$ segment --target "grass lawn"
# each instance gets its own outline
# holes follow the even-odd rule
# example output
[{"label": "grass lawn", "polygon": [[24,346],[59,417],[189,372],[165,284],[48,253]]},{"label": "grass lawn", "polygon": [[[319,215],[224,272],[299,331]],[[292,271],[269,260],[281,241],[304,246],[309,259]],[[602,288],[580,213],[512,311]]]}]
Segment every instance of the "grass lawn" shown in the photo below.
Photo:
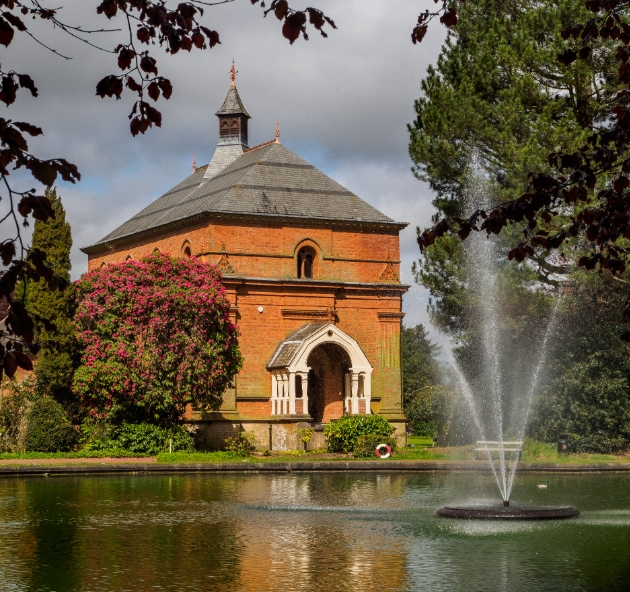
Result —
[{"label": "grass lawn", "polygon": [[80,451],[47,453],[39,452],[10,452],[0,453],[0,461],[5,460],[38,459],[61,459],[92,458],[127,458],[150,457],[150,455],[146,454],[130,452],[122,450],[110,451],[94,451],[78,450]]},{"label": "grass lawn", "polygon": [[408,436],[408,446],[421,447],[433,447],[434,443],[432,437],[420,436]]},{"label": "grass lawn", "polygon": [[[232,463],[237,462],[260,463],[288,462],[347,461],[375,460],[376,456],[369,459],[355,459],[352,454],[337,454],[320,451],[275,451],[265,454],[258,452],[246,457],[234,452],[192,452],[160,453],[157,457],[158,463]],[[526,440],[522,455],[521,462],[575,464],[588,464],[618,462],[630,462],[630,454],[613,455],[609,454],[582,454],[558,455],[554,444]],[[427,447],[427,443],[433,444],[431,438],[410,437],[409,446],[397,450],[390,458],[397,460],[473,461],[474,456],[474,446],[446,447]],[[150,455],[121,451],[80,451],[57,453],[39,453],[35,452],[13,453],[0,453],[0,464],[3,460],[40,459],[70,459],[151,457]],[[387,463],[389,459],[383,459],[382,463]]]}]

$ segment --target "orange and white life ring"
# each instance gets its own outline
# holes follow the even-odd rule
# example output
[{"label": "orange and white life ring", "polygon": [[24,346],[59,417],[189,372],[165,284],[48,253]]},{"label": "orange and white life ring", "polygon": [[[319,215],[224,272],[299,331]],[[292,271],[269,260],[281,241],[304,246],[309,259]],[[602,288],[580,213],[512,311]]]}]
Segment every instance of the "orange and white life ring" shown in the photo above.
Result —
[{"label": "orange and white life ring", "polygon": [[[390,457],[391,455],[391,449],[389,445],[383,443],[376,446],[375,451],[375,453],[378,458],[382,458],[385,459]],[[385,452],[382,452],[382,449],[385,449]]]}]

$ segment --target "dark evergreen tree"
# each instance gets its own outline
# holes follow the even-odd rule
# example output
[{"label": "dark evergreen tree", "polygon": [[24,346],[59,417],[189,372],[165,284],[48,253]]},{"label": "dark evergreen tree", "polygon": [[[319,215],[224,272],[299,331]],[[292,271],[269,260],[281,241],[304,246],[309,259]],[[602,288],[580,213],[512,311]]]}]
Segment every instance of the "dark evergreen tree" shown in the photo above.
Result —
[{"label": "dark evergreen tree", "polygon": [[[606,124],[613,94],[621,88],[611,39],[598,38],[588,59],[566,64],[556,58],[567,48],[562,36],[563,27],[592,17],[582,2],[570,0],[478,0],[472,3],[455,2],[459,17],[457,27],[450,30],[436,67],[431,67],[422,83],[423,97],[415,102],[417,118],[410,127],[410,152],[416,175],[435,190],[436,222],[444,216],[461,216],[471,213],[470,190],[482,177],[488,204],[496,205],[513,200],[525,192],[528,172],[549,173],[548,153],[562,147],[569,151],[580,148],[595,129]],[[521,242],[523,225],[514,224],[497,236],[499,275],[497,283],[501,305],[502,359],[509,361],[505,366],[506,384],[513,386],[521,364],[535,358],[551,307],[550,299],[537,288],[561,284],[574,292],[559,309],[558,327],[547,357],[547,370],[538,406],[532,415],[531,434],[552,442],[561,431],[574,434],[573,440],[581,450],[615,450],[630,440],[628,424],[630,375],[625,346],[616,343],[620,329],[617,309],[607,303],[623,302],[628,285],[580,273],[575,266],[585,247],[581,238],[572,239],[545,258],[537,251],[522,265],[507,262],[507,251]],[[459,236],[450,234],[437,239],[415,266],[416,280],[429,289],[431,322],[455,338],[457,359],[471,384],[480,373],[480,318],[477,313],[479,299],[471,285],[471,274]],[[568,209],[546,225],[541,219],[538,225],[553,234],[564,216],[571,213]]]},{"label": "dark evergreen tree", "polygon": [[[37,356],[35,371],[39,393],[51,396],[61,403],[73,417],[78,413],[78,405],[71,389],[74,370],[78,362],[78,354],[72,322],[75,304],[75,288],[72,283],[64,290],[51,292],[41,279],[39,282],[29,281],[26,285],[26,298],[29,309],[34,315],[36,323],[36,336],[41,348]],[[71,230],[60,198],[54,188],[46,193],[56,217],[45,222],[35,221],[31,247],[47,252],[47,262],[56,274],[69,281],[71,268],[70,255],[72,244]],[[54,325],[54,330],[46,330],[47,323]]]},{"label": "dark evergreen tree", "polygon": [[438,425],[436,397],[440,395],[436,389],[440,381],[440,372],[438,358],[440,348],[429,339],[428,333],[422,324],[412,327],[403,327],[401,334],[401,357],[403,380],[403,407],[415,434],[428,436],[437,433]]}]

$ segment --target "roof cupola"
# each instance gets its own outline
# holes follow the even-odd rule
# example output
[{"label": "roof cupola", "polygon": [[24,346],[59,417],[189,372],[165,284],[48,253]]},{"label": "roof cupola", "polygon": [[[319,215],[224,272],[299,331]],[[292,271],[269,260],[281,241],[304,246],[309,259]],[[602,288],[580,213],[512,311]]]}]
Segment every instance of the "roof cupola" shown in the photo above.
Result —
[{"label": "roof cupola", "polygon": [[248,121],[250,117],[243,105],[236,87],[237,72],[233,59],[230,71],[231,84],[222,107],[215,113],[219,120],[219,137],[217,147],[204,175],[205,179],[212,178],[239,157],[248,147]]}]

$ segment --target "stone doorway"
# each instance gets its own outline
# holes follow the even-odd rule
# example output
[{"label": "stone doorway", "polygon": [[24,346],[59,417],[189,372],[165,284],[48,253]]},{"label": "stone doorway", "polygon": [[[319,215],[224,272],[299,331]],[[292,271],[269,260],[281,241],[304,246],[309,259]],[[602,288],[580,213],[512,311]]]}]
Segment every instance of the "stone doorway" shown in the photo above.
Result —
[{"label": "stone doorway", "polygon": [[307,364],[310,369],[308,375],[308,412],[315,422],[322,422],[326,423],[342,416],[344,412],[345,388],[345,376],[351,366],[350,358],[345,350],[335,343],[329,342],[317,346],[310,353],[307,359]]},{"label": "stone doorway", "polygon": [[357,342],[332,323],[306,324],[279,343],[266,367],[271,372],[271,394],[270,403],[272,416],[292,415],[320,423],[337,419],[345,413],[352,414],[370,413],[372,367]]}]

